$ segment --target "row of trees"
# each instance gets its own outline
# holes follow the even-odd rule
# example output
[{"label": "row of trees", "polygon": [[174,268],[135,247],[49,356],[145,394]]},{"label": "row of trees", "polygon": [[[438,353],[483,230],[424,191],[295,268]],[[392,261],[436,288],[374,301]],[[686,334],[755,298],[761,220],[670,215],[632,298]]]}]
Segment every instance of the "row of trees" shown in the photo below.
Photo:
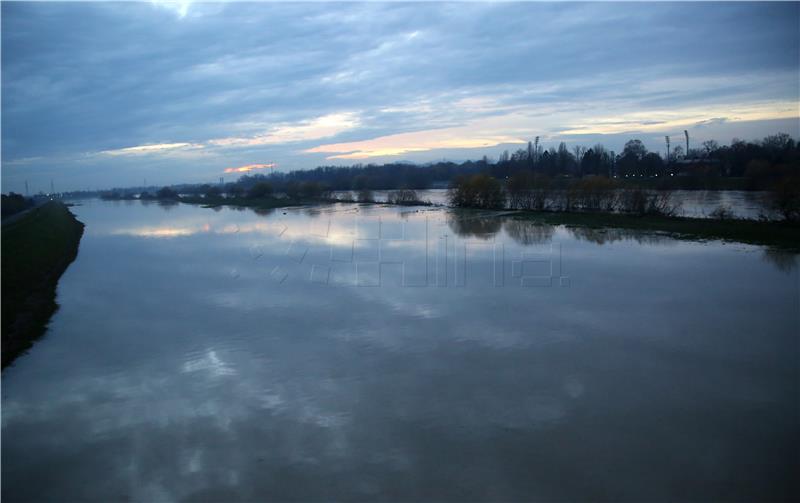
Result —
[{"label": "row of trees", "polygon": [[460,163],[440,162],[420,166],[408,163],[373,164],[344,167],[325,166],[310,170],[302,170],[266,175],[245,175],[234,184],[229,184],[224,190],[230,194],[231,189],[245,191],[258,182],[268,182],[278,192],[287,192],[299,184],[311,182],[319,183],[327,190],[427,189],[436,186],[447,186],[455,177],[480,173],[486,173],[498,179],[504,179],[521,171],[550,176],[576,178],[599,175],[611,178],[652,179],[681,176],[688,188],[706,188],[700,183],[708,178],[731,177],[745,177],[751,182],[741,187],[752,189],[766,188],[778,180],[800,171],[800,144],[786,134],[777,134],[758,141],[747,142],[735,139],[730,145],[721,146],[715,141],[705,141],[700,149],[691,149],[687,154],[680,145],[670,149],[669,157],[648,150],[641,140],[631,139],[618,154],[598,144],[587,148],[579,145],[569,148],[565,143],[546,149],[537,143],[529,142],[527,146],[512,153],[504,152],[495,162],[484,156],[481,160]]},{"label": "row of trees", "polygon": [[494,177],[503,178],[524,169],[552,176],[565,175],[576,177],[595,175],[624,178],[670,176],[679,175],[747,177],[759,181],[781,178],[800,164],[800,144],[785,133],[765,137],[762,141],[747,142],[736,139],[730,145],[721,146],[714,140],[703,141],[701,149],[691,149],[687,154],[680,145],[670,149],[668,157],[648,150],[640,140],[632,139],[625,144],[622,152],[617,155],[600,144],[591,147],[575,146],[570,150],[563,142],[556,148],[545,150],[537,144],[529,143],[527,149],[520,149],[511,154],[504,152],[490,170]]},{"label": "row of trees", "polygon": [[521,171],[508,178],[505,184],[487,174],[480,174],[456,178],[447,193],[451,206],[490,209],[508,208],[513,209],[563,211],[593,211],[647,214],[674,215],[680,206],[672,200],[670,191],[657,191],[623,185],[607,177],[596,175],[588,176],[580,179],[560,180],[542,174],[533,174],[528,171]]},{"label": "row of trees", "polygon": [[[486,174],[456,177],[448,192],[451,206],[492,209],[506,208],[530,210],[615,212],[641,214],[676,215],[680,204],[674,200],[671,191],[649,189],[640,185],[598,175],[593,175],[575,179],[551,177],[523,170],[512,175],[502,182]],[[800,222],[800,174],[783,178],[770,188],[769,202],[772,211],[787,221]],[[722,208],[715,212],[715,218],[725,218],[730,215]]]},{"label": "row of trees", "polygon": [[[458,206],[497,207],[507,204],[516,208],[544,209],[549,206],[570,208],[575,200],[577,205],[589,209],[616,207],[659,207],[658,202],[629,203],[616,198],[612,204],[597,195],[624,187],[643,186],[662,189],[681,188],[729,188],[768,189],[788,195],[781,213],[792,214],[793,200],[789,195],[796,190],[795,178],[800,177],[800,144],[787,134],[777,134],[752,143],[736,140],[724,147],[712,140],[703,142],[702,147],[685,153],[680,145],[670,149],[668,157],[649,151],[638,138],[628,141],[619,155],[600,144],[591,147],[575,146],[571,149],[564,143],[546,150],[536,141],[512,153],[504,152],[496,162],[484,157],[480,160],[460,163],[440,162],[421,166],[408,163],[373,164],[344,167],[325,166],[314,169],[242,176],[237,182],[220,185],[185,185],[162,189],[157,193],[142,193],[141,198],[176,199],[179,193],[206,197],[261,198],[278,195],[292,199],[329,199],[333,190],[355,190],[360,201],[372,201],[372,190],[397,189],[409,190],[451,186],[465,188],[456,192],[454,204]],[[108,198],[132,198],[134,192],[116,190]],[[708,180],[727,179],[732,181],[721,186]],[[572,195],[592,194],[589,200]],[[558,201],[553,201],[551,194],[559,193]]]},{"label": "row of trees", "polygon": [[[272,192],[286,194],[292,197],[325,197],[330,190],[424,189],[448,186],[456,177],[485,173],[502,180],[522,171],[554,178],[578,178],[593,176],[645,181],[657,188],[721,188],[764,189],[771,188],[780,180],[800,173],[800,143],[786,134],[776,134],[759,141],[744,142],[736,139],[729,145],[721,146],[714,140],[704,141],[701,148],[686,152],[679,146],[672,147],[668,157],[648,150],[641,140],[635,139],[628,141],[619,155],[599,144],[590,147],[576,146],[569,148],[565,143],[546,149],[536,141],[512,153],[504,152],[495,162],[484,156],[481,160],[458,163],[444,161],[422,165],[400,162],[380,165],[370,164],[344,167],[324,166],[315,169],[243,176],[235,182],[222,185],[181,185],[172,188],[183,194],[218,196],[223,193],[236,197],[246,197],[255,185],[268,183]],[[111,198],[131,198],[132,190],[117,189],[105,195]]]}]

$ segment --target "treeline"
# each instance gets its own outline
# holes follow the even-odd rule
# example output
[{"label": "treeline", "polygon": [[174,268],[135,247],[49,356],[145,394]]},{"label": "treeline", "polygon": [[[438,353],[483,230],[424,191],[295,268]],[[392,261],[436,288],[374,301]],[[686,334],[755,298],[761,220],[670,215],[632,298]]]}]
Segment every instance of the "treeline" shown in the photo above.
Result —
[{"label": "treeline", "polygon": [[[680,208],[680,202],[673,199],[672,191],[650,189],[642,185],[600,175],[591,175],[578,178],[557,178],[522,170],[501,181],[487,174],[479,174],[455,177],[448,191],[449,204],[455,207],[493,209],[515,209],[539,211],[622,213],[628,214],[674,216]],[[769,207],[775,214],[788,221],[800,221],[800,176],[790,176],[780,180],[770,187]],[[720,207],[710,216],[720,219],[732,218],[727,209]],[[766,219],[770,219],[770,215],[762,215]]]},{"label": "treeline", "polygon": [[349,190],[416,189],[426,189],[438,186],[445,187],[453,177],[460,174],[481,172],[489,168],[489,163],[485,160],[480,161],[467,161],[462,163],[444,162],[422,165],[406,163],[392,163],[380,165],[370,164],[366,165],[358,164],[348,167],[324,166],[314,169],[272,173],[268,175],[244,175],[234,184],[246,189],[260,182],[269,182],[276,190],[283,191],[312,182],[322,184],[327,190]]},{"label": "treeline", "polygon": [[3,194],[0,198],[2,202],[2,205],[0,209],[3,217],[9,216],[20,212],[33,206],[34,205],[34,201],[19,194],[11,192],[7,195]]},{"label": "treeline", "polygon": [[[735,139],[730,145],[721,146],[714,140],[702,142],[702,147],[685,152],[681,145],[673,145],[668,156],[649,151],[639,139],[632,139],[625,144],[622,152],[616,153],[599,144],[590,147],[576,146],[569,149],[565,143],[546,149],[536,141],[514,152],[503,152],[496,161],[484,156],[481,160],[458,163],[445,161],[421,165],[399,162],[380,165],[322,166],[315,169],[241,176],[237,181],[221,185],[182,184],[171,187],[181,194],[203,195],[216,186],[223,193],[237,196],[246,194],[256,184],[267,183],[272,191],[279,193],[310,195],[316,197],[330,191],[446,188],[455,177],[483,173],[498,179],[505,179],[521,171],[553,178],[580,178],[588,176],[598,176],[631,181],[656,189],[720,189],[767,190],[780,180],[800,173],[800,143],[783,132],[757,141],[747,142]],[[107,198],[128,198],[143,191],[155,197],[155,189],[149,188],[115,189],[104,194]]]},{"label": "treeline", "polygon": [[596,175],[623,178],[642,178],[672,176],[708,176],[745,177],[763,181],[780,178],[797,169],[800,164],[800,144],[786,133],[769,136],[760,141],[747,142],[736,139],[730,145],[722,146],[713,140],[703,142],[701,149],[691,149],[686,154],[682,146],[676,145],[669,150],[669,155],[662,157],[661,153],[649,151],[639,139],[629,140],[618,155],[599,144],[592,147],[576,146],[570,149],[563,142],[557,147],[544,150],[537,144],[528,144],[528,149],[520,149],[512,154],[504,152],[489,173],[496,177],[504,177],[526,168],[548,176],[566,175],[577,177]]},{"label": "treeline", "polygon": [[669,191],[649,190],[640,186],[626,185],[602,175],[592,175],[577,179],[558,179],[542,174],[535,174],[528,171],[519,171],[503,182],[487,174],[456,177],[448,191],[449,204],[455,207],[493,209],[512,209],[569,212],[583,211],[594,212],[614,212],[643,215],[650,214],[674,216],[679,208],[679,204],[673,200]]},{"label": "treeline", "polygon": [[[324,166],[317,169],[241,176],[236,182],[221,185],[180,185],[154,192],[117,189],[105,194],[106,199],[176,199],[181,195],[215,199],[219,198],[246,199],[285,198],[295,200],[331,200],[333,191],[357,191],[357,201],[371,201],[373,190],[413,190],[451,186],[451,203],[456,206],[491,208],[506,207],[524,209],[596,210],[641,213],[656,212],[669,214],[674,212],[666,198],[655,194],[652,190],[730,188],[773,191],[777,211],[788,219],[796,219],[800,213],[797,194],[800,190],[800,144],[788,135],[782,133],[751,142],[735,140],[729,145],[721,146],[715,141],[704,141],[701,148],[685,152],[680,145],[673,145],[666,156],[649,151],[638,138],[628,141],[619,155],[600,144],[590,147],[576,146],[570,149],[563,143],[545,150],[536,140],[512,153],[505,152],[494,162],[485,156],[480,160],[460,163],[442,162],[420,165],[401,163],[357,165],[346,167]],[[411,198],[406,193],[393,196],[402,202]]]},{"label": "treeline", "polygon": [[484,156],[481,160],[460,163],[442,162],[420,165],[401,163],[357,165],[346,167],[325,166],[310,170],[300,170],[284,173],[244,175],[236,182],[225,187],[223,191],[238,190],[245,191],[257,183],[267,182],[277,191],[291,190],[301,184],[312,182],[320,184],[327,190],[425,189],[446,186],[457,176],[485,173],[497,179],[504,179],[521,171],[554,177],[579,178],[596,175],[614,178],[644,181],[656,188],[718,188],[712,182],[717,179],[739,179],[736,188],[752,190],[767,189],[778,180],[798,173],[800,162],[800,144],[788,135],[783,133],[767,137],[760,141],[747,142],[735,139],[730,145],[721,146],[715,141],[705,141],[700,149],[690,149],[688,153],[679,145],[672,146],[668,156],[648,150],[639,139],[631,139],[618,154],[598,144],[591,147],[577,146],[570,148],[563,142],[546,150],[537,142],[529,142],[527,147],[511,153],[505,151],[494,161]]}]

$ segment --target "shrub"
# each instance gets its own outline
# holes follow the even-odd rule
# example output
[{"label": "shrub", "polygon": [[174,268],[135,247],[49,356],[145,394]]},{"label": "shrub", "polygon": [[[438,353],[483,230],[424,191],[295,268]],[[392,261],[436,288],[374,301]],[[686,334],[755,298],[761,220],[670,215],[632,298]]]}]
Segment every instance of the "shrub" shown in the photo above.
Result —
[{"label": "shrub", "polygon": [[266,182],[258,182],[250,188],[247,192],[247,197],[255,199],[268,197],[272,194],[273,190],[272,185]]},{"label": "shrub", "polygon": [[163,187],[156,192],[156,197],[159,199],[178,199],[179,195],[176,191],[168,187]]},{"label": "shrub", "polygon": [[458,177],[454,179],[448,194],[451,205],[459,207],[485,208],[490,209],[501,208],[505,206],[506,197],[500,182],[490,176],[483,174],[478,174],[467,177]]},{"label": "shrub", "polygon": [[572,198],[575,206],[584,210],[595,211],[613,211],[616,205],[617,194],[616,193],[616,184],[608,178],[603,176],[590,176],[578,181],[574,185]]},{"label": "shrub", "polygon": [[370,203],[374,202],[373,192],[368,189],[364,188],[359,190],[357,196],[357,201],[363,203]]},{"label": "shrub", "polygon": [[787,221],[800,221],[800,176],[786,177],[772,186],[770,193],[770,206]]},{"label": "shrub", "polygon": [[222,192],[220,188],[216,186],[210,186],[204,191],[205,198],[214,199],[212,198],[217,198],[221,196]]},{"label": "shrub", "polygon": [[227,193],[228,197],[235,198],[239,197],[244,193],[244,189],[241,186],[237,185],[232,185],[227,189]]},{"label": "shrub", "polygon": [[649,191],[640,187],[636,187],[623,190],[619,195],[617,208],[622,212],[642,215],[646,214],[655,215],[672,216],[676,214],[680,206],[678,203],[673,202],[671,191]]},{"label": "shrub", "polygon": [[418,199],[417,194],[414,190],[408,189],[400,189],[402,190],[393,191],[388,194],[387,201],[392,204],[405,205],[410,205],[421,204],[421,201]]},{"label": "shrub", "polygon": [[543,175],[532,174],[528,172],[519,172],[512,176],[507,183],[507,188],[510,207],[517,209],[540,210],[547,208],[550,204],[549,200],[552,194],[551,187],[551,180],[547,177]]},{"label": "shrub", "polygon": [[722,205],[720,205],[709,214],[710,218],[721,220],[728,220],[734,218],[734,214],[730,207]]}]

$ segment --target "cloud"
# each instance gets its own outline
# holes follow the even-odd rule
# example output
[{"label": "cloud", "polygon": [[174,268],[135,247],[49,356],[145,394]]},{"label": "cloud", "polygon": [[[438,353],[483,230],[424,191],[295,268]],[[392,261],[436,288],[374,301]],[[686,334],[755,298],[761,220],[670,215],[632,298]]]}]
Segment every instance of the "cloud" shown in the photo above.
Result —
[{"label": "cloud", "polygon": [[560,131],[563,135],[591,134],[613,134],[629,132],[668,132],[682,129],[689,126],[702,126],[717,125],[732,121],[768,121],[797,118],[800,101],[780,101],[774,102],[743,104],[731,103],[725,106],[717,106],[665,109],[655,109],[625,113],[618,116],[607,116],[591,117],[585,122],[572,125]]},{"label": "cloud", "polygon": [[[232,137],[213,139],[200,143],[179,142],[175,143],[162,143],[150,144],[100,151],[99,154],[114,156],[170,154],[176,151],[216,148],[239,148],[286,144],[330,137],[355,128],[360,124],[356,113],[338,113],[319,117],[293,124],[284,124],[271,128],[267,133],[250,136]],[[274,167],[266,164],[260,165],[252,164],[248,170],[269,167]],[[231,172],[240,168],[227,168],[225,172]]]},{"label": "cloud", "polygon": [[347,112],[326,115],[302,122],[298,124],[284,124],[271,128],[267,133],[246,137],[232,137],[208,140],[207,144],[220,147],[249,147],[265,145],[283,144],[317,139],[334,136],[343,132],[355,129],[359,124],[359,119],[355,113]]},{"label": "cloud", "polygon": [[203,148],[203,145],[181,142],[183,143],[168,143],[141,145],[110,150],[105,150],[99,153],[112,156],[129,155],[140,155],[155,154],[178,149],[190,149]]},{"label": "cloud", "polygon": [[274,168],[276,167],[276,163],[267,163],[265,164],[251,164],[238,167],[230,167],[224,169],[224,173],[247,173],[254,170]]},{"label": "cloud", "polygon": [[484,148],[509,143],[525,143],[522,139],[505,135],[486,135],[469,127],[458,127],[433,130],[427,130],[384,136],[362,141],[320,145],[306,150],[307,153],[334,153],[338,155],[329,156],[328,159],[364,159],[372,157],[393,156],[413,152],[420,152],[441,149],[466,148]]},{"label": "cloud", "polygon": [[722,124],[728,121],[728,117],[716,117],[708,119],[699,121],[695,123],[695,127],[701,127],[711,125],[715,125]]},{"label": "cloud", "polygon": [[177,2],[2,2],[2,177],[7,190],[22,190],[25,181],[44,187],[52,179],[63,188],[149,182],[161,184],[214,179],[225,166],[248,166],[255,159],[272,159],[284,169],[315,168],[326,156],[335,163],[403,155],[421,162],[447,157],[461,159],[482,155],[537,136],[552,144],[561,141],[607,142],[610,149],[620,148],[628,131],[668,134],[674,128],[702,127],[704,136],[736,134],[749,139],[776,133],[776,126],[797,136],[800,35],[795,24],[800,12],[798,3],[548,3],[526,2],[421,3],[204,3]]},{"label": "cloud", "polygon": [[154,6],[172,11],[181,19],[185,18],[189,12],[192,2],[189,0],[171,0],[167,1],[161,0],[151,0],[151,2]]}]

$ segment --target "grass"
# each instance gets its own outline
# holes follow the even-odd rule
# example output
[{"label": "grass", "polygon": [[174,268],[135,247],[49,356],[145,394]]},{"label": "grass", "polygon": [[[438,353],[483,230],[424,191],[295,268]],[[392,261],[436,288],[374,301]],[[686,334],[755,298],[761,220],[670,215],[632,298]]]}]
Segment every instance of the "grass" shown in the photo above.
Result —
[{"label": "grass", "polygon": [[84,227],[62,202],[51,201],[31,211],[18,220],[2,226],[2,366],[6,367],[17,356],[31,346],[33,341],[44,333],[49,319],[58,307],[55,301],[56,288],[58,280],[69,264],[75,259]]},{"label": "grass", "polygon": [[796,223],[731,219],[722,220],[652,215],[634,215],[591,212],[546,212],[524,211],[515,213],[515,218],[526,219],[554,225],[574,226],[596,228],[617,228],[663,232],[687,239],[708,239],[729,241],[760,245],[765,245],[792,251],[800,251],[800,225]]}]

